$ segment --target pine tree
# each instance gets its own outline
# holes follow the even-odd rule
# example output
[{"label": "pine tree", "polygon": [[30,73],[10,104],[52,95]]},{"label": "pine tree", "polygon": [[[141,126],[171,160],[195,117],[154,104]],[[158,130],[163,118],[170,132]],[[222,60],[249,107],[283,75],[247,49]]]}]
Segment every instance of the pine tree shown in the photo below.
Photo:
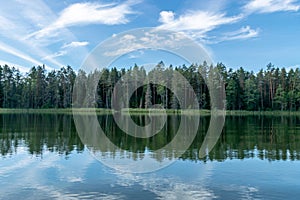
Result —
[{"label": "pine tree", "polygon": [[147,87],[145,97],[145,108],[148,109],[152,107],[152,95],[150,83],[147,85]]},{"label": "pine tree", "polygon": [[274,100],[276,103],[280,105],[280,107],[281,111],[285,110],[286,106],[287,106],[287,102],[286,93],[280,83],[278,88],[277,88]]}]

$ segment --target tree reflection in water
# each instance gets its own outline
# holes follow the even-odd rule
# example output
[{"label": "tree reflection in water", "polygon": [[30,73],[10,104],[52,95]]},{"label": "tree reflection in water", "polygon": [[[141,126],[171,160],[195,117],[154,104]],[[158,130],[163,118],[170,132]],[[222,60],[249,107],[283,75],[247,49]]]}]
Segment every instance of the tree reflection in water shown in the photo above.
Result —
[{"label": "tree reflection in water", "polygon": [[[205,137],[210,120],[210,116],[201,116],[198,133],[191,146],[180,158],[184,160],[199,161],[205,162],[209,160],[223,161],[227,159],[242,159],[253,158],[266,159],[270,161],[279,160],[300,160],[300,116],[227,116],[222,134],[217,143],[207,157],[199,158],[199,150]],[[84,151],[85,147],[76,131],[72,115],[64,114],[0,114],[0,150],[2,156],[7,156],[11,154],[15,154],[19,147],[25,147],[30,155],[42,156],[45,151],[54,152],[67,157],[71,153],[75,151],[79,153]],[[121,148],[117,150],[113,148],[97,149],[105,156],[123,155],[134,160],[143,158],[145,151],[154,151],[162,147],[170,142],[174,138],[180,123],[180,117],[177,115],[168,115],[167,122],[159,133],[149,138],[136,138],[125,133],[118,128],[111,115],[99,115],[98,120],[106,135],[112,143]],[[124,116],[124,121],[126,121],[126,117],[131,117],[138,124],[142,126],[147,124],[149,119],[146,115],[135,115],[133,116]],[[165,158],[170,159],[174,159],[174,151],[171,150],[159,155],[153,155],[158,162]]]}]

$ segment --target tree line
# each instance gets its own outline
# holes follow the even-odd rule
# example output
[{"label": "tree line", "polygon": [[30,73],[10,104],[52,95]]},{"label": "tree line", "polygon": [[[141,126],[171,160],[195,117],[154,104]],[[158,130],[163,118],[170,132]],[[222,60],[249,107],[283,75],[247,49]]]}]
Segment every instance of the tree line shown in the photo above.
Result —
[{"label": "tree line", "polygon": [[71,107],[72,99],[72,88],[76,77],[76,73],[74,71],[70,66],[64,67],[59,70],[55,70],[48,72],[46,71],[45,66],[32,67],[28,73],[24,74],[20,73],[20,71],[14,67],[10,67],[7,65],[3,65],[5,66],[0,66],[0,107],[5,108],[67,108]]},{"label": "tree line", "polygon": [[[207,80],[211,80],[216,78],[215,68],[219,73],[217,78],[223,81],[226,92],[226,108],[229,110],[256,110],[260,111],[267,110],[282,110],[295,111],[300,109],[300,68],[288,69],[275,67],[271,63],[257,73],[240,68],[236,70],[226,68],[224,64],[219,63],[215,66],[209,66],[208,63],[177,66],[167,66],[161,61],[151,70],[147,72],[143,66],[134,65],[134,67],[118,69],[115,67],[108,69],[96,70],[90,73],[80,70],[76,73],[71,66],[63,67],[58,70],[47,71],[44,66],[33,67],[26,73],[21,73],[17,68],[6,65],[0,66],[0,108],[68,108],[72,107],[72,102],[73,86],[76,80],[81,90],[85,92],[81,97],[87,107],[94,106],[98,108],[111,108],[111,104],[114,93],[114,88],[117,82],[121,82],[124,90],[128,89],[130,85],[143,85],[136,90],[130,97],[129,107],[134,108],[149,108],[155,104],[161,104],[164,108],[171,109],[181,109],[178,98],[174,94],[174,89],[187,99],[191,96],[186,90],[187,85],[183,83],[176,76],[175,71],[183,75],[192,87],[196,95],[198,104],[200,109],[210,109],[211,105],[210,92]],[[156,79],[158,84],[147,84],[146,81],[150,77]],[[96,80],[96,90],[88,86]]]}]

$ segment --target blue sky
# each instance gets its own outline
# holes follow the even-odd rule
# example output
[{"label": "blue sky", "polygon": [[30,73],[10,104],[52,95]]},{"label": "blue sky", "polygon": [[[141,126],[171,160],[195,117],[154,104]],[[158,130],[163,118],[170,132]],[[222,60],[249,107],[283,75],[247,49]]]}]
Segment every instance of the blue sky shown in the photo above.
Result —
[{"label": "blue sky", "polygon": [[[57,69],[63,66],[70,65],[77,70],[88,54],[101,42],[114,35],[131,29],[145,27],[156,27],[184,33],[189,37],[205,46],[215,62],[222,62],[228,67],[234,68],[243,67],[249,70],[257,71],[265,66],[270,62],[279,67],[300,67],[300,0],[243,0],[239,1],[227,0],[213,0],[209,1],[199,0],[166,0],[162,1],[154,0],[102,1],[83,1],[67,0],[63,1],[41,0],[24,1],[20,0],[1,1],[0,12],[0,65],[7,64],[15,66],[22,71],[26,71],[34,65],[46,64],[47,69]],[[144,59],[149,63],[156,63],[165,58],[166,63],[180,64],[180,60],[172,57],[156,56],[160,53],[137,51],[127,57],[126,64],[135,63],[140,64]]]}]

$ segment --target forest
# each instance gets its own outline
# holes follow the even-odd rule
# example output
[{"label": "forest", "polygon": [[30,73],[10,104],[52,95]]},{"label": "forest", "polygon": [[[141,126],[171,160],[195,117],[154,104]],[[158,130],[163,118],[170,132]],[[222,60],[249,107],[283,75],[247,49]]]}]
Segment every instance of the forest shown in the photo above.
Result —
[{"label": "forest", "polygon": [[[93,106],[99,108],[111,108],[111,103],[114,87],[118,81],[122,81],[123,85],[142,83],[150,76],[157,76],[158,80],[160,75],[164,74],[169,77],[168,81],[161,79],[162,84],[145,84],[137,89],[130,98],[130,108],[148,108],[153,104],[160,104],[167,109],[181,109],[176,98],[170,88],[175,84],[180,84],[172,75],[175,70],[183,75],[193,88],[197,97],[200,109],[210,109],[210,97],[208,88],[205,79],[206,75],[208,78],[213,69],[218,69],[226,91],[226,110],[233,110],[266,111],[273,110],[292,111],[296,111],[300,110],[300,68],[290,69],[274,67],[271,63],[256,73],[252,71],[247,71],[241,67],[236,70],[227,67],[223,64],[219,63],[215,66],[208,66],[207,63],[177,66],[167,66],[161,61],[151,70],[147,72],[143,66],[135,65],[129,68],[116,68],[97,70],[87,74],[87,73],[81,70],[75,72],[71,66],[63,67],[58,70],[47,71],[44,66],[34,66],[26,73],[22,73],[14,67],[6,65],[0,66],[0,108],[68,108],[72,107],[72,102],[73,86],[76,80],[80,82],[87,83],[94,80],[99,80],[96,91],[95,98],[88,99],[88,106]],[[90,89],[84,84],[82,89],[87,90],[87,95]]]}]

